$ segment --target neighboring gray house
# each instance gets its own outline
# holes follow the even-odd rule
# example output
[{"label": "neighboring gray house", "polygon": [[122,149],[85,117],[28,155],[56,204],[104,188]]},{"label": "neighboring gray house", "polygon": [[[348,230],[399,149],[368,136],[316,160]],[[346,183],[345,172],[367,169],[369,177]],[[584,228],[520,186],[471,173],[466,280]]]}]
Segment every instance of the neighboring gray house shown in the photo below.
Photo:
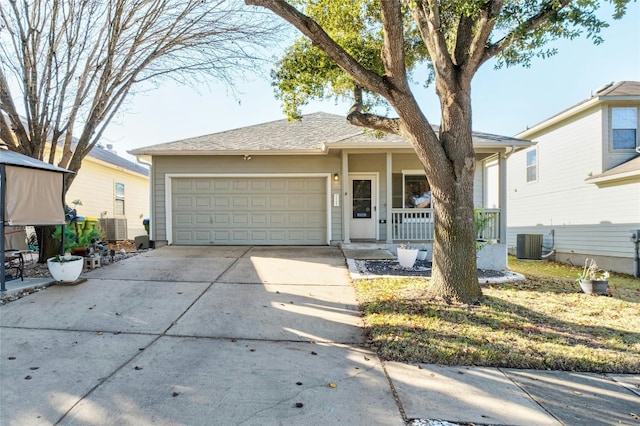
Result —
[{"label": "neighboring gray house", "polygon": [[[596,259],[599,266],[614,271],[637,274],[637,246],[631,238],[632,231],[640,235],[640,136],[638,130],[640,119],[640,82],[625,81],[603,87],[586,100],[520,133],[516,137],[532,140],[537,145],[516,153],[509,158],[508,225],[508,246],[513,253],[526,251],[526,243],[536,242],[533,253],[565,262],[582,265],[587,257]],[[541,254],[539,236],[544,238],[544,249]]]},{"label": "neighboring gray house", "polygon": [[[396,135],[378,138],[347,122],[345,117],[324,113],[306,115],[300,122],[276,121],[208,135],[135,149],[130,153],[151,164],[150,176],[151,194],[151,238],[157,244],[194,245],[317,245],[366,243],[391,244],[405,241],[430,243],[433,239],[433,211],[429,203],[430,188],[422,167],[409,143]],[[530,142],[508,137],[479,133],[473,133],[477,167],[475,185],[475,205],[484,209],[488,191],[498,195],[504,206],[506,198],[506,156],[519,149],[530,147]],[[506,221],[498,207],[484,211],[490,218],[484,237],[494,241],[498,254],[490,266],[497,269],[506,268]],[[496,165],[494,179],[487,179],[486,164]]]}]

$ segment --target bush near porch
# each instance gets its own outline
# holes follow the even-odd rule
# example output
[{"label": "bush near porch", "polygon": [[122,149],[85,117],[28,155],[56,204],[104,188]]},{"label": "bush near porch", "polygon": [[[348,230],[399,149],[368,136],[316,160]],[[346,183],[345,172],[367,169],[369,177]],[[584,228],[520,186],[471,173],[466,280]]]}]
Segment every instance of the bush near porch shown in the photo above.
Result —
[{"label": "bush near porch", "polygon": [[640,373],[640,280],[627,275],[612,275],[609,280],[611,297],[585,295],[575,280],[581,268],[552,262],[525,262],[509,257],[510,270],[526,275],[525,281],[483,287],[483,296],[479,305],[450,305],[432,295],[429,289],[429,280],[415,278],[360,280],[355,282],[358,298],[371,344],[385,360],[448,365],[463,365],[598,372]]}]

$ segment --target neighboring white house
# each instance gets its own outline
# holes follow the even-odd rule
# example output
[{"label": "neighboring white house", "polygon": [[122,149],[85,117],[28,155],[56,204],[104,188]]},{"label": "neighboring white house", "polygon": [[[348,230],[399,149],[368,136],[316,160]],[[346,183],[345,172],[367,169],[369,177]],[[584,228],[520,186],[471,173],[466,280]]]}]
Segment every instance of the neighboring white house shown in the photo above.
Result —
[{"label": "neighboring white house", "polygon": [[[513,154],[508,161],[508,244],[510,252],[528,258],[543,256],[562,262],[583,265],[586,258],[595,258],[599,266],[614,271],[638,275],[637,246],[630,235],[640,233],[640,139],[638,124],[640,120],[640,82],[624,81],[602,87],[586,100],[520,133],[515,137],[532,140],[537,145]],[[540,234],[543,239],[543,247],[540,251]]]},{"label": "neighboring white house", "polygon": [[71,208],[73,200],[80,200],[82,205],[77,206],[78,215],[98,219],[105,233],[105,238],[112,240],[131,240],[140,235],[147,235],[142,221],[149,216],[149,172],[147,168],[121,157],[109,146],[96,145],[83,160],[81,167],[66,195],[66,202]]},{"label": "neighboring white house", "polygon": [[[400,136],[390,135],[380,138],[348,123],[345,117],[323,113],[305,115],[300,122],[276,121],[189,139],[136,149],[129,152],[151,163],[151,238],[156,244],[197,245],[315,245],[367,243],[391,245],[406,241],[429,244],[433,239],[433,210],[430,204],[430,188],[422,165],[410,144]],[[505,217],[499,208],[489,208],[486,201],[495,195],[506,204],[506,158],[510,153],[531,146],[530,142],[509,137],[473,132],[473,140],[477,160],[474,203],[488,222],[481,236],[496,243],[483,250],[482,258],[489,258],[488,253],[496,254],[481,268],[505,269],[507,258]],[[490,180],[495,188],[488,189]]]}]

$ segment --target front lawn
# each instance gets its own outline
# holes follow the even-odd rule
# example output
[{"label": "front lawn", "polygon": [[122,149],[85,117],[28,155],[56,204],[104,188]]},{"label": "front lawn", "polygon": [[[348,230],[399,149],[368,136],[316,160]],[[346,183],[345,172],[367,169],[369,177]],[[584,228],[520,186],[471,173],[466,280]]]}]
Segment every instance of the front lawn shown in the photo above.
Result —
[{"label": "front lawn", "polygon": [[525,281],[484,286],[480,305],[449,305],[430,294],[429,280],[416,278],[359,280],[355,283],[360,306],[363,311],[370,341],[384,360],[429,363],[447,365],[467,365],[599,372],[640,373],[640,279],[614,274],[608,279],[612,297],[585,295],[574,281],[580,269],[551,262],[523,262],[511,257],[508,263],[511,269],[527,276]]}]

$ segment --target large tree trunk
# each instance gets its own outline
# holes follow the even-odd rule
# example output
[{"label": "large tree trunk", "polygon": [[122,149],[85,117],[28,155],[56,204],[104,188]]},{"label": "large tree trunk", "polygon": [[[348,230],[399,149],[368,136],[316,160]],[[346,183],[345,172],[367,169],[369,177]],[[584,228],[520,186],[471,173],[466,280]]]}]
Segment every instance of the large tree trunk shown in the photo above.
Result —
[{"label": "large tree trunk", "polygon": [[61,254],[61,241],[53,238],[53,234],[56,230],[56,226],[36,226],[35,228],[37,239],[38,239],[39,253],[38,263],[46,263],[47,259],[55,256]]},{"label": "large tree trunk", "polygon": [[471,105],[470,88],[457,84],[453,88],[446,86],[440,81],[437,88],[441,100],[442,116],[439,139],[448,161],[442,162],[435,159],[433,155],[421,156],[432,189],[435,231],[433,253],[432,285],[438,294],[448,300],[467,303],[476,303],[482,294],[477,277],[477,263],[476,259],[473,190],[475,166],[475,155],[473,147],[471,124]]},{"label": "large tree trunk", "polygon": [[438,293],[455,300],[469,303],[477,301],[482,294],[478,283],[475,244],[475,237],[473,189],[475,166],[475,154],[473,148],[470,85],[466,87],[459,85],[453,88],[447,87],[441,82],[436,86],[441,101],[442,117],[440,132],[440,141],[451,163],[451,173],[444,174],[444,179],[440,179],[434,199],[435,229],[434,254],[436,267],[433,271],[433,285],[437,287]]}]

